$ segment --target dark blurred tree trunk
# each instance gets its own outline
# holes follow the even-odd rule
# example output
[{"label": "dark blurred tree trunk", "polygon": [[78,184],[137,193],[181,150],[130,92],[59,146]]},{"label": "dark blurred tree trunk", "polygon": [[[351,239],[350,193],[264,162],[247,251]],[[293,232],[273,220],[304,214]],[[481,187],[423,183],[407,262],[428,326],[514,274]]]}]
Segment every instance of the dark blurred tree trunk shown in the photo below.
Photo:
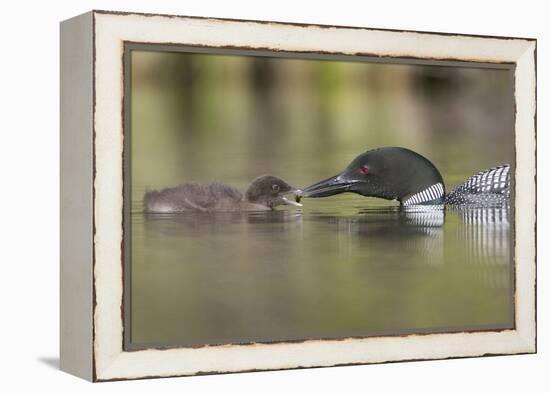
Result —
[{"label": "dark blurred tree trunk", "polygon": [[277,107],[276,96],[277,83],[276,76],[276,66],[272,59],[260,57],[251,58],[250,75],[253,103],[252,123],[253,127],[250,143],[249,145],[250,153],[253,157],[268,166],[277,159],[278,145],[284,141],[281,117],[278,113]]}]

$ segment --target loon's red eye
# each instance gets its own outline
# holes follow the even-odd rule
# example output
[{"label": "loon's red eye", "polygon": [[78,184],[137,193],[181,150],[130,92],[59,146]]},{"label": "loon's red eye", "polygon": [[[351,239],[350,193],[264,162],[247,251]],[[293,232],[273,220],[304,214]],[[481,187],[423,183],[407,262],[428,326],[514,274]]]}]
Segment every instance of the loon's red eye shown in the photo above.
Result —
[{"label": "loon's red eye", "polygon": [[366,175],[369,173],[369,169],[368,166],[362,166],[361,168],[361,172]]}]

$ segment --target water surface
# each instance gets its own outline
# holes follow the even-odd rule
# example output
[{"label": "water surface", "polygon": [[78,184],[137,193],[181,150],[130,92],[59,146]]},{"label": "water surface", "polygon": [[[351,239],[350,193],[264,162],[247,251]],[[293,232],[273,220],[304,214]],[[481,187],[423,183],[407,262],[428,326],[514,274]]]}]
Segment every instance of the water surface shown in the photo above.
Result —
[{"label": "water surface", "polygon": [[454,331],[509,328],[513,326],[512,280],[509,211],[505,209],[419,209],[403,210],[396,206],[376,206],[372,199],[344,195],[325,199],[305,199],[305,208],[269,212],[221,213],[142,214],[138,205],[132,215],[131,316],[131,344],[135,346],[163,346],[275,341],[397,334],[416,332]]}]

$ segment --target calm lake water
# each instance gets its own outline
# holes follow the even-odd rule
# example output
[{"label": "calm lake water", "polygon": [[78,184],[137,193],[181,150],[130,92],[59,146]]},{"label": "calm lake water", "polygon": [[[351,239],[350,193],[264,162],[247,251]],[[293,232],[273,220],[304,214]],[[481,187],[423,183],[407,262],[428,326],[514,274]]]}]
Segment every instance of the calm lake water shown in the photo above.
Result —
[{"label": "calm lake water", "polygon": [[261,342],[315,338],[400,334],[412,332],[476,330],[513,327],[513,283],[510,242],[510,211],[506,209],[416,209],[404,211],[397,207],[377,206],[377,201],[352,195],[342,195],[323,199],[305,199],[303,209],[255,213],[217,213],[143,214],[139,205],[132,214],[131,317],[131,344],[137,346],[160,346],[247,342]]}]

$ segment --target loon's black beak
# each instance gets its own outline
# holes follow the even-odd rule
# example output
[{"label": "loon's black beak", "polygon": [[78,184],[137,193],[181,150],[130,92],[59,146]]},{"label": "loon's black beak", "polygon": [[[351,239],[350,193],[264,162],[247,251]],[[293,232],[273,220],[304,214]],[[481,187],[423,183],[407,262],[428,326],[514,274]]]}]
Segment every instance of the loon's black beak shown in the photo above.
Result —
[{"label": "loon's black beak", "polygon": [[361,181],[357,180],[346,177],[344,174],[340,174],[329,178],[305,188],[302,192],[301,197],[325,197],[330,196],[349,191],[352,186]]}]

